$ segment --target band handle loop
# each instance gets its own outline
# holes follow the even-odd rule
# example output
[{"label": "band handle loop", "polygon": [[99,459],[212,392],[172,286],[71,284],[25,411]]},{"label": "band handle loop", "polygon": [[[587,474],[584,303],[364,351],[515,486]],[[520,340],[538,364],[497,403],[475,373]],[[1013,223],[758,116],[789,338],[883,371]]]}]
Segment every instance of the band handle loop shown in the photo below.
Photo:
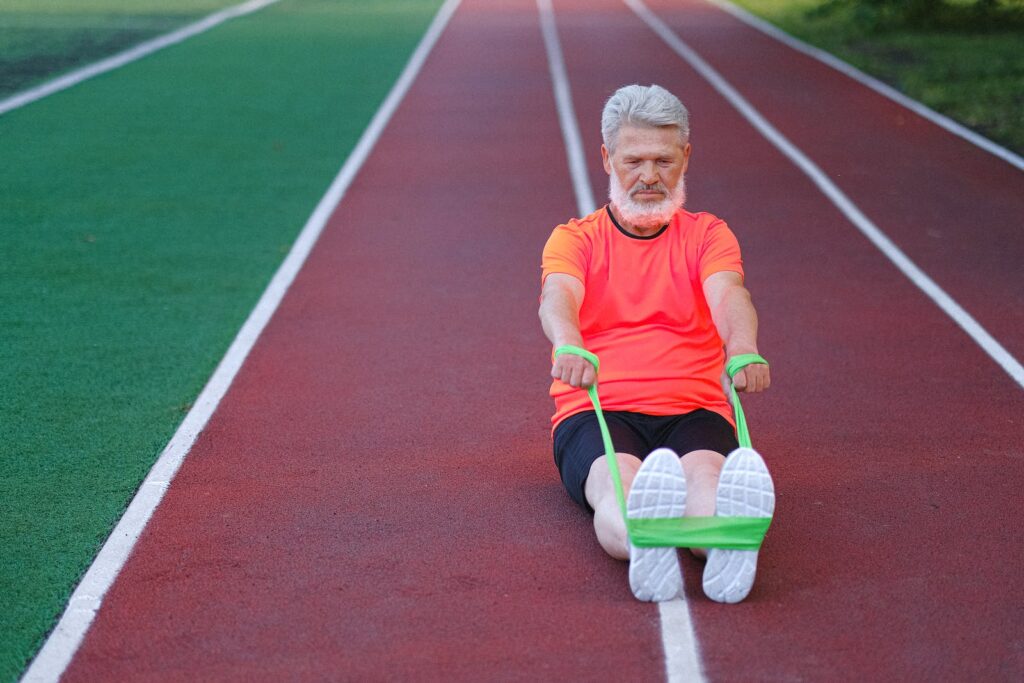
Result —
[{"label": "band handle loop", "polygon": [[[730,381],[730,398],[733,410],[737,434],[737,441],[741,447],[752,448],[750,437],[743,409],[737,392],[734,385]],[[726,371],[731,381],[741,369],[753,364],[761,364],[768,365],[767,361],[758,354],[743,354],[732,357],[726,364]]]},{"label": "band handle loop", "polygon": [[[597,381],[587,390],[594,409],[599,425],[606,456],[609,463],[610,474],[614,485],[617,500],[623,519],[628,521],[625,498],[621,481],[621,477],[615,452],[600,404]],[[583,348],[571,345],[565,345],[557,348],[554,353],[555,358],[566,353],[582,357],[594,365],[595,371],[599,371],[600,363],[597,356]]]}]

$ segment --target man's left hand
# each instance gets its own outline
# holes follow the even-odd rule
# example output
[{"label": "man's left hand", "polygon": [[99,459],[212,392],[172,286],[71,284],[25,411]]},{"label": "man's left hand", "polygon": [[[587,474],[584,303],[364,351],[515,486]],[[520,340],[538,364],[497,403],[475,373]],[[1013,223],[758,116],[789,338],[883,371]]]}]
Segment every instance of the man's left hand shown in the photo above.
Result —
[{"label": "man's left hand", "polygon": [[[733,378],[732,383],[738,392],[751,393],[758,393],[768,389],[770,385],[770,375],[769,366],[762,364],[751,364],[740,370]],[[723,383],[727,389],[728,386],[728,378],[726,374]]]}]

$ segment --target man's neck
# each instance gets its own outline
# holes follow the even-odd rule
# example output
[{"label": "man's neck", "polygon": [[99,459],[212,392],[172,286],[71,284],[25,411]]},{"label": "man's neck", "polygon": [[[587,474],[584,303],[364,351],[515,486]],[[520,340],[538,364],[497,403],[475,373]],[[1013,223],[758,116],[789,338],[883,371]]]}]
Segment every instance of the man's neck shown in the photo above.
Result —
[{"label": "man's neck", "polygon": [[649,237],[655,234],[665,226],[661,224],[649,227],[641,226],[636,226],[624,220],[621,213],[614,203],[610,203],[609,207],[618,225],[624,230],[630,234],[640,237]]}]

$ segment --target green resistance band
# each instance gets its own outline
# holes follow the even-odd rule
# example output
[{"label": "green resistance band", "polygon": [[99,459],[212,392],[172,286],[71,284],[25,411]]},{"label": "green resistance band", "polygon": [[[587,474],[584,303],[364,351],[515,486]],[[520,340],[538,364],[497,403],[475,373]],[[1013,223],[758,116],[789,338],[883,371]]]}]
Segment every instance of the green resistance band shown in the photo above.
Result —
[{"label": "green resistance band", "polygon": [[[618,504],[627,527],[631,542],[638,547],[690,547],[759,550],[772,518],[748,517],[698,517],[629,519],[626,513],[626,505],[618,463],[599,399],[597,381],[588,390],[599,425]],[[737,429],[737,439],[741,447],[752,447],[745,418],[736,389],[732,386],[731,397]],[[767,364],[767,360],[756,354],[734,356],[727,364],[726,370],[731,379],[743,368],[751,364]],[[583,357],[599,371],[599,359],[595,354],[576,346],[566,345],[555,349],[555,357],[566,353]]]}]

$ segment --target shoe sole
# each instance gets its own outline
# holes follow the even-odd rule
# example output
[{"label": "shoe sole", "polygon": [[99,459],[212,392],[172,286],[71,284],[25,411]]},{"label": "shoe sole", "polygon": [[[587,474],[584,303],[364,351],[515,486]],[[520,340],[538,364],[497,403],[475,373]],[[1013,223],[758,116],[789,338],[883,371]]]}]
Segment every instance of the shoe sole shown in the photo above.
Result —
[{"label": "shoe sole", "polygon": [[[637,473],[627,499],[627,518],[644,518],[682,517],[685,511],[686,495],[686,483],[679,457],[671,449],[661,448],[652,452],[643,462]],[[629,572],[630,586],[635,597],[641,601],[660,602],[670,600],[678,596],[682,588],[682,576],[679,565],[677,549],[673,547],[642,548],[630,544],[630,565]]]},{"label": "shoe sole", "polygon": [[[774,488],[771,477],[761,456],[751,448],[738,448],[730,454],[723,465],[716,494],[716,516],[727,517],[741,516],[752,517],[771,517],[774,511],[775,501]],[[756,573],[758,551],[713,548],[708,550],[708,557],[703,576],[703,588],[707,598],[722,603],[738,603],[748,595],[753,585]]]}]

